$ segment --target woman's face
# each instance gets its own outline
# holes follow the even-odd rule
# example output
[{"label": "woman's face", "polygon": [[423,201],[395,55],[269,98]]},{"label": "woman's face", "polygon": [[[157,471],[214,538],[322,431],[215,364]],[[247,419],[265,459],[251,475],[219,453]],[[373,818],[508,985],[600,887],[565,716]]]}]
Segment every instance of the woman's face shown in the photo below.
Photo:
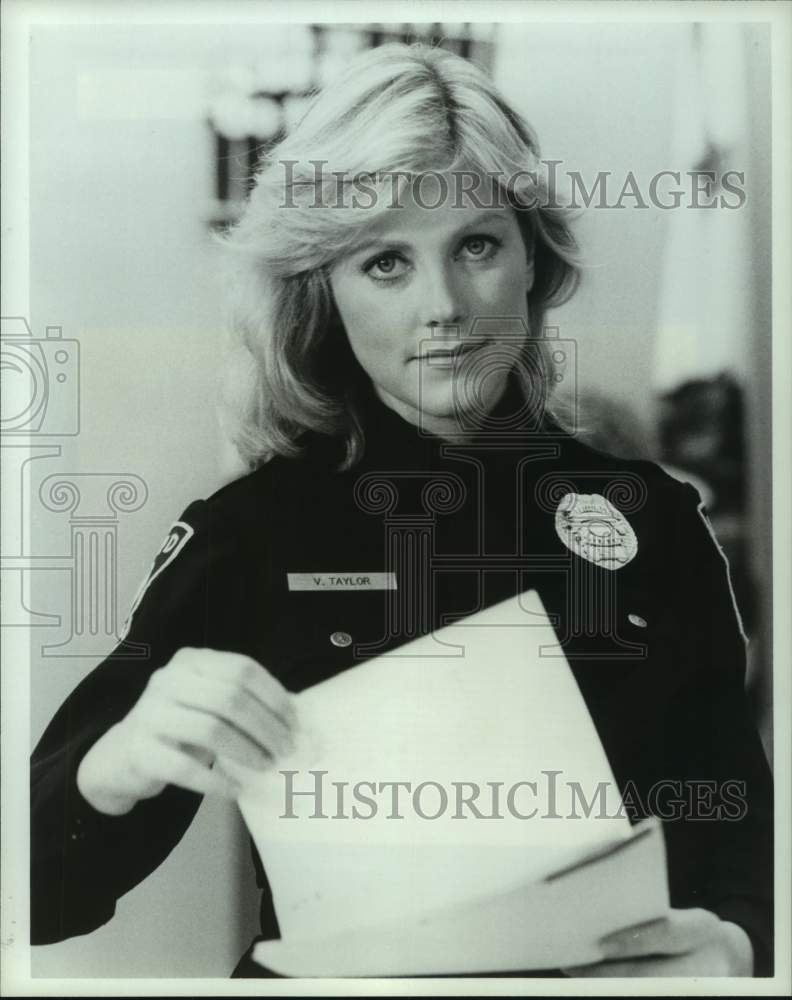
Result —
[{"label": "woman's face", "polygon": [[459,433],[460,417],[489,412],[498,402],[527,335],[527,295],[534,277],[515,212],[505,204],[482,208],[454,189],[453,178],[449,178],[447,199],[435,209],[439,189],[420,188],[419,203],[405,191],[398,208],[392,206],[366,230],[357,247],[330,269],[330,282],[336,304],[354,354],[384,402],[409,421],[439,435]]}]

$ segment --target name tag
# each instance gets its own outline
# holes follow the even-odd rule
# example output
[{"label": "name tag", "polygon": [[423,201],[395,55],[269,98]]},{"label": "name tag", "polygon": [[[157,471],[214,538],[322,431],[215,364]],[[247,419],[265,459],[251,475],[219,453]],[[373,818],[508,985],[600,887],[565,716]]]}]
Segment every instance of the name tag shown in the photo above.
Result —
[{"label": "name tag", "polygon": [[326,590],[330,591],[379,590],[397,590],[396,574],[392,572],[374,572],[357,574],[341,573],[335,574],[323,573],[287,573],[288,589],[292,591],[317,591]]}]

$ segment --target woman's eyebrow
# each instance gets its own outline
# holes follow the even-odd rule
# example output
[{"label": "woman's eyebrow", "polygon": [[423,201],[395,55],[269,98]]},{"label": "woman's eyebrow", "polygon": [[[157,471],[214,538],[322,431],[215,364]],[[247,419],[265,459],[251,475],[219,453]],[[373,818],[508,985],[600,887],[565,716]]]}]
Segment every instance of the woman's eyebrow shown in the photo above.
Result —
[{"label": "woman's eyebrow", "polygon": [[374,250],[394,250],[402,252],[406,252],[412,249],[411,243],[405,241],[389,239],[387,236],[376,236],[362,241],[355,246],[351,252],[355,255],[362,254]]},{"label": "woman's eyebrow", "polygon": [[[362,254],[374,250],[393,250],[403,252],[408,252],[413,249],[413,245],[408,241],[397,238],[392,239],[385,235],[369,237],[356,245],[352,251],[353,255]],[[449,239],[452,240],[478,226],[483,224],[492,223],[506,224],[508,219],[504,212],[496,210],[486,210],[470,219],[449,234]]]}]

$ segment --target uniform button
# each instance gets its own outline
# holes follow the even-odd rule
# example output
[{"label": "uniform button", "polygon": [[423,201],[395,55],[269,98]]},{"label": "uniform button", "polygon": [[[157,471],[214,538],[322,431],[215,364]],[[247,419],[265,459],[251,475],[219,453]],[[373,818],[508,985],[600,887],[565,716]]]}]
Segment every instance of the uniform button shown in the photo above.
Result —
[{"label": "uniform button", "polygon": [[337,647],[348,647],[352,642],[352,638],[349,633],[341,631],[335,631],[330,636],[330,640],[333,645]]},{"label": "uniform button", "polygon": [[648,623],[644,618],[638,615],[634,614],[628,614],[628,621],[635,626],[641,628],[646,628]]}]

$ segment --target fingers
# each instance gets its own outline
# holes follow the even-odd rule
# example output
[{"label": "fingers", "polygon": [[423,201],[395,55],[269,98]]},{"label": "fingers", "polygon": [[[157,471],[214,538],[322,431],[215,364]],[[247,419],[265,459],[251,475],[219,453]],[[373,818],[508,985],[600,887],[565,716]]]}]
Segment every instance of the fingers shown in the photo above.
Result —
[{"label": "fingers", "polygon": [[713,913],[702,909],[695,908],[686,910],[672,910],[667,916],[654,921],[625,928],[606,936],[599,942],[604,959],[625,959],[637,956],[683,954],[699,949],[712,938],[720,921]]},{"label": "fingers", "polygon": [[174,704],[162,708],[159,719],[160,739],[177,748],[185,744],[200,754],[204,763],[208,766],[220,752],[252,769],[259,770],[269,767],[272,761],[271,753],[244,732],[217,715],[197,709],[184,710],[183,706]]},{"label": "fingers", "polygon": [[[292,726],[284,722],[283,718],[250,693],[250,688],[235,685],[222,676],[215,677],[192,671],[172,671],[166,668],[152,675],[150,686],[152,694],[163,702],[177,705],[214,716],[237,729],[239,733],[271,758],[288,754],[293,748]],[[167,731],[158,711],[151,721],[163,735]]]},{"label": "fingers", "polygon": [[216,760],[216,769],[218,769],[224,774],[236,785],[238,792],[249,786],[252,780],[255,780],[256,776],[261,773],[260,769],[254,770],[234,759],[222,753],[218,753]]},{"label": "fingers", "polygon": [[716,948],[705,947],[703,949],[680,955],[655,956],[614,961],[607,961],[584,966],[568,967],[561,970],[565,976],[576,978],[666,977],[704,977],[733,975],[726,956]]},{"label": "fingers", "polygon": [[290,730],[281,719],[250,694],[247,689],[236,687],[226,681],[198,675],[191,676],[189,685],[185,685],[177,675],[164,675],[160,683],[176,704],[214,715],[237,729],[271,758],[288,754],[293,748],[293,741]]},{"label": "fingers", "polygon": [[660,919],[622,929],[606,936],[599,942],[604,961],[583,966],[567,967],[561,971],[568,976],[586,978],[599,978],[645,976],[713,976],[728,975],[730,967],[728,951],[722,946],[722,923],[716,915],[704,909],[693,908],[684,910],[671,910],[668,915]]},{"label": "fingers", "polygon": [[234,781],[224,774],[215,771],[201,763],[188,753],[161,742],[158,747],[148,755],[147,760],[138,765],[140,771],[152,781],[179,786],[201,794],[213,794],[235,799],[238,790]]},{"label": "fingers", "polygon": [[154,796],[169,783],[203,794],[218,794],[235,798],[239,791],[237,782],[219,767],[213,767],[219,755],[255,773],[271,766],[275,757],[287,755],[293,749],[296,715],[291,694],[262,666],[249,657],[207,649],[182,648],[167,665],[153,673],[143,693],[127,717],[100,738],[81,764],[81,793],[90,802],[104,803],[104,812],[120,813],[140,799]]},{"label": "fingers", "polygon": [[246,690],[279,719],[286,728],[294,726],[296,719],[292,696],[275,677],[252,658],[240,654],[194,649],[189,651],[188,661],[193,672],[199,675],[225,681]]}]

